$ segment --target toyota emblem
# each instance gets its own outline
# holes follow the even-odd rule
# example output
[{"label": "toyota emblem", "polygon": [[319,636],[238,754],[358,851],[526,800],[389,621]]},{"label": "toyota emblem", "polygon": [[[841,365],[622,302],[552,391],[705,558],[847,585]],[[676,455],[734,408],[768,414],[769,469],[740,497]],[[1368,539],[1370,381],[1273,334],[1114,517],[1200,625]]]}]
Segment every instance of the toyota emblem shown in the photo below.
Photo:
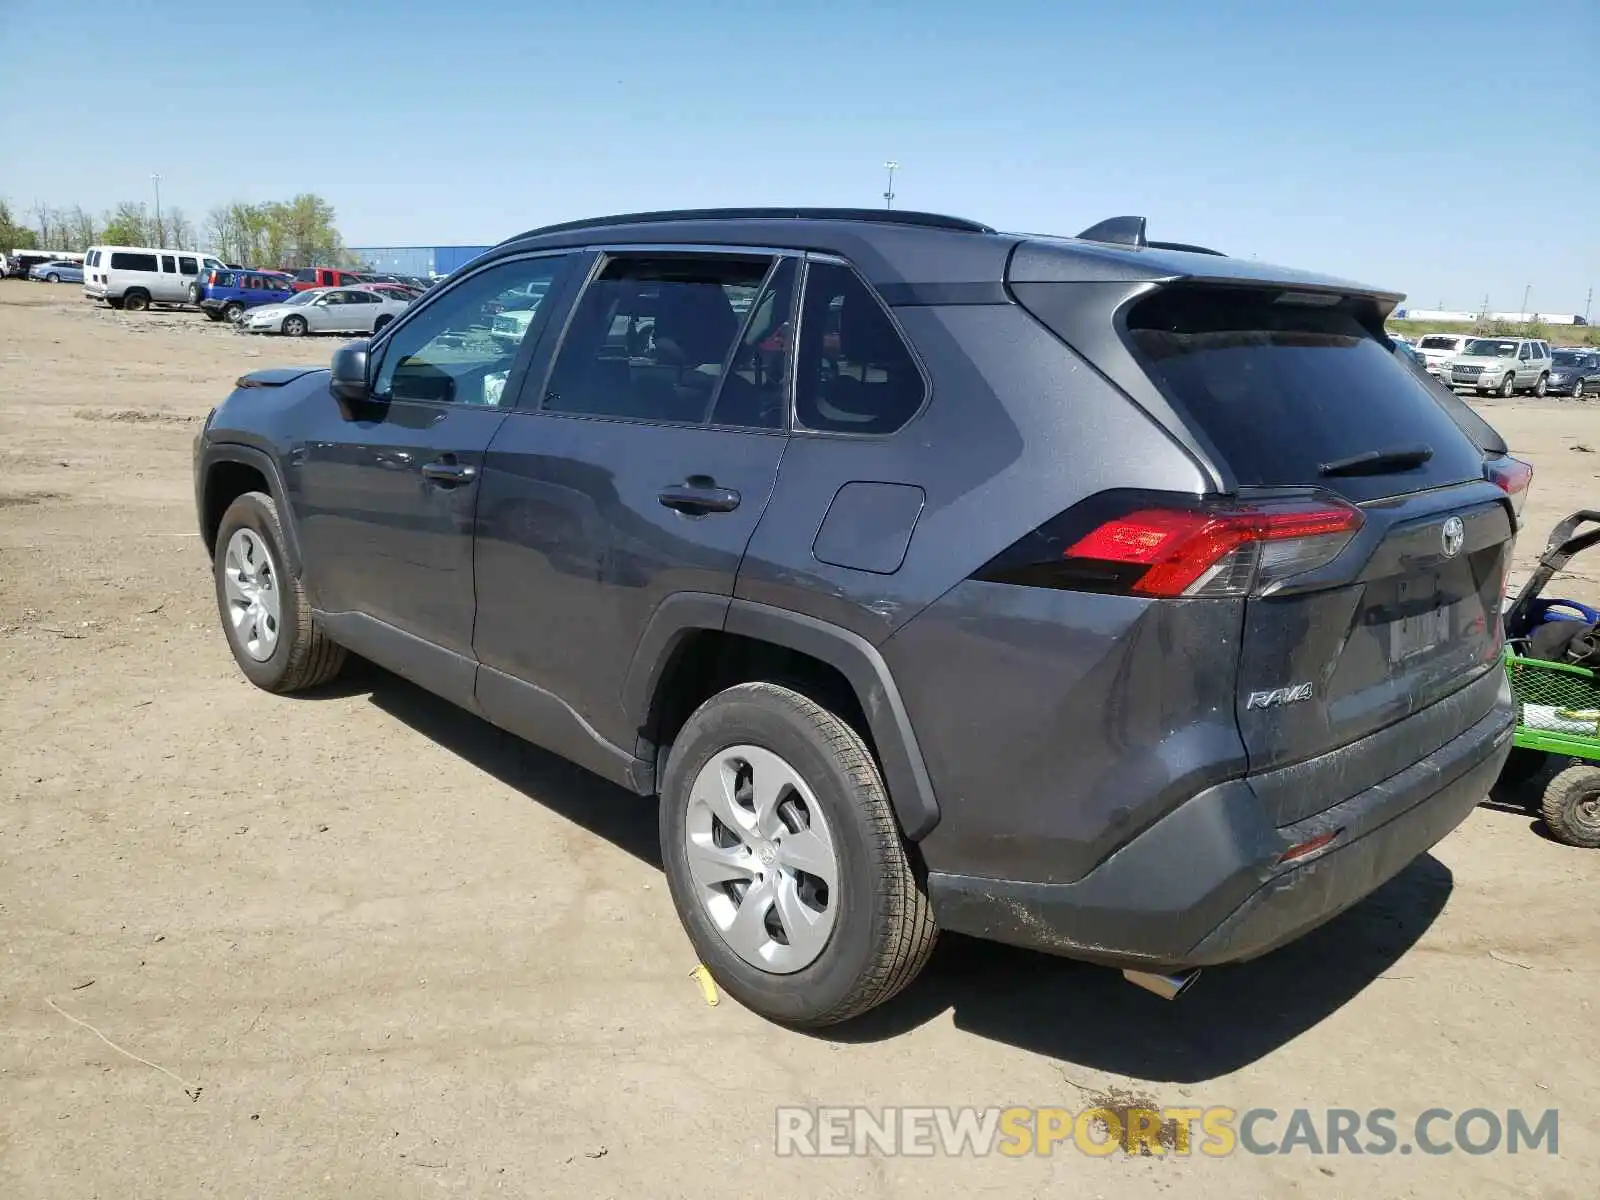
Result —
[{"label": "toyota emblem", "polygon": [[1459,554],[1464,544],[1465,536],[1464,524],[1459,517],[1452,516],[1443,524],[1441,533],[1442,549],[1445,557],[1452,558]]}]

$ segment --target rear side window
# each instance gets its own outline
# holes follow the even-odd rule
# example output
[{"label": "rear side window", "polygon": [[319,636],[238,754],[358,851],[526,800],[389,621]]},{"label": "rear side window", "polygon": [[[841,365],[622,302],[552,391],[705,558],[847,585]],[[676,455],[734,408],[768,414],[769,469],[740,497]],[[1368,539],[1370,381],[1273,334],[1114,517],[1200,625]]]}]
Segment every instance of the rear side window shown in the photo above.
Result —
[{"label": "rear side window", "polygon": [[813,431],[886,435],[899,429],[921,408],[925,394],[924,378],[886,310],[853,271],[839,264],[811,263],[808,268],[802,310],[796,374],[796,424]]},{"label": "rear side window", "polygon": [[[1253,290],[1177,286],[1157,292],[1130,310],[1127,332],[1137,358],[1198,431],[1208,438],[1240,485],[1269,486],[1320,484],[1369,495],[1415,491],[1482,475],[1481,455],[1421,380],[1374,337],[1346,307],[1312,307],[1276,302],[1276,294]],[[1325,478],[1321,465],[1372,452],[1421,446],[1429,447],[1433,455],[1424,465],[1377,477]]]},{"label": "rear side window", "polygon": [[199,269],[198,263],[196,259],[192,257],[179,257],[180,274],[192,275],[197,273]]},{"label": "rear side window", "polygon": [[157,258],[154,254],[146,254],[126,252],[113,252],[110,265],[112,269],[146,272],[154,272],[158,271]]},{"label": "rear side window", "polygon": [[570,321],[544,401],[545,410],[568,414],[696,424],[705,421],[744,322],[739,312],[748,310],[769,271],[770,259],[675,257],[662,259],[619,257],[612,259],[584,293]]},{"label": "rear side window", "polygon": [[169,255],[163,255],[161,258],[161,270],[166,273],[177,274],[177,269],[176,260],[175,256]]}]

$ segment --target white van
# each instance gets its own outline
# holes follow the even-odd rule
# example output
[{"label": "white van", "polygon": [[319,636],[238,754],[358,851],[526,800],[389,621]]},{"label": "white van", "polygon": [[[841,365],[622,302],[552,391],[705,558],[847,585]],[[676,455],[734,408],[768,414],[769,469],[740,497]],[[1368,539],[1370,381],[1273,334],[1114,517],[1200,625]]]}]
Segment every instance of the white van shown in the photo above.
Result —
[{"label": "white van", "polygon": [[225,264],[214,256],[198,252],[146,247],[92,246],[86,253],[84,265],[84,291],[87,298],[105,301],[115,308],[143,310],[153,303],[180,304],[189,302],[190,288],[204,271],[225,268]]}]

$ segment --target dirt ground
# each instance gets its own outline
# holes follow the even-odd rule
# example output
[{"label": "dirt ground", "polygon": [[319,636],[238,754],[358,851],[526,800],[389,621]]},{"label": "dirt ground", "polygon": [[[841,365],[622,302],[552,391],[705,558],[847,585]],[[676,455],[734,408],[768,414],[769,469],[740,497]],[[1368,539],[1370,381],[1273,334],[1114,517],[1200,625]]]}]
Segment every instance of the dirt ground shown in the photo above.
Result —
[{"label": "dirt ground", "polygon": [[[1593,1196],[1600,1157],[1600,1056],[1596,1056],[1600,854],[1554,845],[1515,804],[1489,805],[1367,902],[1300,942],[1252,965],[1211,971],[1180,1002],[1167,1005],[1100,969],[949,937],[921,982],[888,1008],[826,1036],[802,1036],[759,1021],[732,1002],[705,1004],[658,866],[652,808],[373,668],[315,698],[274,698],[246,684],[227,653],[193,516],[189,450],[199,419],[245,369],[327,359],[336,341],[253,340],[192,313],[115,313],[83,302],[78,288],[0,281],[0,1110],[0,1196],[30,1197],[841,1196]],[[1401,1127],[1426,1108],[1559,1111],[1559,1153],[1091,1158],[1069,1149],[1023,1158],[776,1158],[777,1105],[1061,1105],[1078,1110],[1115,1087],[1164,1105],[1395,1109]],[[1600,497],[1600,447],[1600,405],[1518,400],[1484,408],[1537,471],[1520,555],[1524,568],[1555,519]],[[1599,559],[1589,565],[1568,594],[1600,595]]]}]

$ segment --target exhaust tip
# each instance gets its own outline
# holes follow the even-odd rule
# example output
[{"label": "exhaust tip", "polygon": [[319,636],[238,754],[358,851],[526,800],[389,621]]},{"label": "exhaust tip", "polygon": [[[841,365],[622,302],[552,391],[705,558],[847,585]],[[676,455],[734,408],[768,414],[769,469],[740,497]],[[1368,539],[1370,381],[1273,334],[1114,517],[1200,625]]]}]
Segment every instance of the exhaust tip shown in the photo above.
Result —
[{"label": "exhaust tip", "polygon": [[1200,974],[1200,968],[1174,973],[1157,973],[1128,969],[1122,971],[1124,978],[1129,982],[1167,1000],[1175,1000],[1181,995],[1196,981]]}]

